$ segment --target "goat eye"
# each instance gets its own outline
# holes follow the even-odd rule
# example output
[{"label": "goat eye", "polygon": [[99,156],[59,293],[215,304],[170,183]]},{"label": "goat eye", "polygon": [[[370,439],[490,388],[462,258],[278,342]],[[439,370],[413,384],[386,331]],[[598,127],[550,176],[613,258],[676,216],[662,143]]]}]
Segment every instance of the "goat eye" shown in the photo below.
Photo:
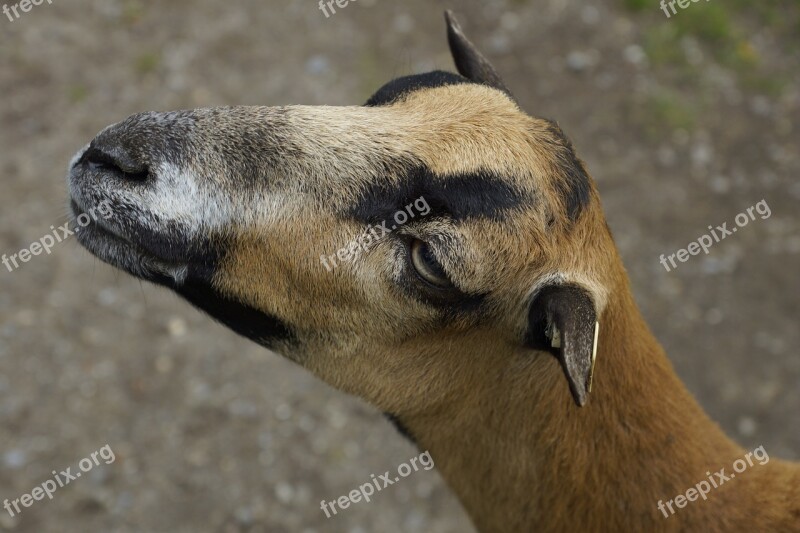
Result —
[{"label": "goat eye", "polygon": [[419,276],[424,280],[433,285],[440,288],[451,288],[452,284],[443,268],[434,256],[428,244],[420,240],[413,240],[410,249],[411,262]]}]

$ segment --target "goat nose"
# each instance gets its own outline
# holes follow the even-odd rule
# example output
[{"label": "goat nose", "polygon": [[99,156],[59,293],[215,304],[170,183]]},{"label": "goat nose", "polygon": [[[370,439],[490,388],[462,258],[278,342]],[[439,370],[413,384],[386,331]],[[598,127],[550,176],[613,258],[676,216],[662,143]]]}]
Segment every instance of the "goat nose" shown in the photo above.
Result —
[{"label": "goat nose", "polygon": [[121,147],[100,145],[95,139],[76,164],[83,165],[90,170],[101,172],[115,178],[124,180],[141,182],[146,180],[150,173],[147,165],[137,160]]}]

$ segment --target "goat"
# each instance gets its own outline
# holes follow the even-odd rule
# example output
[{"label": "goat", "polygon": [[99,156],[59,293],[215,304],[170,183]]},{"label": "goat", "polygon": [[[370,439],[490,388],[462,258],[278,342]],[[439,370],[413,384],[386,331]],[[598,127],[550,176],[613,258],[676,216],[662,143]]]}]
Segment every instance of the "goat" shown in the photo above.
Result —
[{"label": "goat", "polygon": [[[440,471],[481,532],[576,531],[800,531],[800,466],[775,460],[756,466],[694,503],[667,517],[661,504],[744,454],[706,415],[680,381],[634,303],[629,282],[605,219],[594,183],[558,124],[524,113],[494,69],[447,12],[448,40],[459,75],[440,71],[394,79],[382,87],[361,107],[233,107],[137,114],[100,132],[69,164],[68,181],[73,217],[107,201],[115,215],[80,231],[79,242],[100,259],[139,278],[165,286],[238,333],[290,359],[328,383],[383,410],[417,445],[432,454]],[[328,269],[318,259],[348,247],[364,230],[421,199],[429,209],[366,246],[358,258]]]}]

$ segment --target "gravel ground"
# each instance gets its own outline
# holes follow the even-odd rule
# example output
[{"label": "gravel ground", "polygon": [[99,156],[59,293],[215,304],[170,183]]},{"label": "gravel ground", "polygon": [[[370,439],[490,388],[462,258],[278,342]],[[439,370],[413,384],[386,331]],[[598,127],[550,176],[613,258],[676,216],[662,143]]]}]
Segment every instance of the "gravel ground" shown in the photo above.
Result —
[{"label": "gravel ground", "polygon": [[[725,430],[749,449],[763,444],[771,456],[800,459],[800,332],[797,327],[800,254],[799,59],[798,2],[767,1],[755,8],[741,1],[698,3],[667,19],[654,1],[471,1],[456,5],[466,30],[493,60],[528,111],[560,121],[599,184],[606,211],[644,313],[690,389]],[[472,532],[468,519],[435,470],[417,472],[374,498],[327,520],[319,506],[418,454],[375,410],[326,386],[291,364],[227,331],[167,292],[142,284],[101,264],[71,240],[11,271],[0,274],[0,499],[15,498],[108,444],[115,457],[13,518],[0,509],[0,530],[24,532],[323,532]],[[0,15],[0,167],[0,253],[14,254],[66,220],[64,173],[71,155],[100,129],[137,111],[240,104],[358,104],[393,75],[450,67],[442,19],[443,1],[359,0],[326,19],[314,1],[208,1],[57,0],[34,8],[13,22]],[[763,199],[772,212],[668,273],[658,256],[674,252]]]}]

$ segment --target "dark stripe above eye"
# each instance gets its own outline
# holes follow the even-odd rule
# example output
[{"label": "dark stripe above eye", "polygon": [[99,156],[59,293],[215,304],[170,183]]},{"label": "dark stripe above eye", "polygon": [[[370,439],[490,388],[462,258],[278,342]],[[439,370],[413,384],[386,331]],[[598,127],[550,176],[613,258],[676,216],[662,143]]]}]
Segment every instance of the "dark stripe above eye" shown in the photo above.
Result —
[{"label": "dark stripe above eye", "polygon": [[412,166],[397,182],[379,181],[370,183],[362,192],[355,204],[350,208],[349,213],[354,219],[367,223],[378,223],[391,217],[411,204],[415,216],[423,215],[413,203],[421,197],[430,208],[428,216],[446,215],[457,221],[473,218],[486,218],[494,220],[504,220],[508,212],[532,201],[528,195],[519,190],[500,176],[490,171],[481,171],[465,174],[438,175],[423,166]]}]

